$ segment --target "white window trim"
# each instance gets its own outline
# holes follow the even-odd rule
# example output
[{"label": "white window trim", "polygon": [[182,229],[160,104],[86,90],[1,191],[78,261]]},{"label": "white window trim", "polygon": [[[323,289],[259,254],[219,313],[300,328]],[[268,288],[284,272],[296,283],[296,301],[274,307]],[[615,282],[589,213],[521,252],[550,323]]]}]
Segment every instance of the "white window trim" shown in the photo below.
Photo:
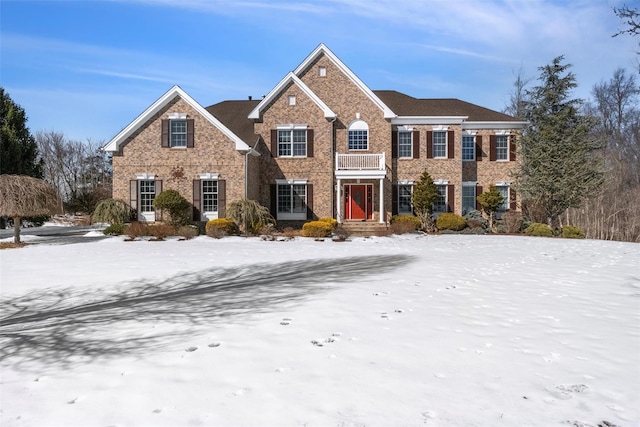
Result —
[{"label": "white window trim", "polygon": [[136,174],[136,179],[139,180],[155,180],[155,174],[138,173],[140,174]]},{"label": "white window trim", "polygon": [[[200,199],[201,219],[205,221],[219,218],[218,211],[204,211],[203,206],[204,199],[203,184],[201,181],[200,186]],[[199,176],[200,181],[208,180],[209,181],[219,181],[219,173],[201,173],[197,176]]]},{"label": "white window trim", "polygon": [[510,190],[511,182],[503,181],[499,181],[495,183],[496,188],[497,187],[506,187],[507,189],[507,193],[506,200],[502,202],[506,205],[506,209],[499,209],[500,212],[505,212],[509,210],[510,210],[510,196],[511,198]]},{"label": "white window trim", "polygon": [[327,71],[325,66],[319,66],[318,69],[318,76],[321,77],[326,77],[326,75]]},{"label": "white window trim", "polygon": [[[309,129],[307,124],[281,124],[276,126],[277,131],[282,131],[305,130]],[[293,146],[294,144],[293,139],[293,135],[291,135],[291,155],[279,155],[279,141],[277,146],[278,154],[277,152],[279,158],[307,158],[308,150],[308,143],[307,139],[308,135],[305,135],[305,156],[297,155],[293,155]]]},{"label": "white window trim", "polygon": [[[145,212],[141,211],[140,185],[140,182],[138,182],[137,186],[138,198],[138,220],[141,220],[145,222],[155,222],[155,211],[147,211]],[[149,181],[155,181],[155,174],[148,174],[144,173],[136,175],[137,181]],[[155,190],[155,183],[154,188]]]},{"label": "white window trim", "polygon": [[296,124],[293,123],[289,124],[280,124],[276,126],[277,131],[278,130],[305,130],[309,127],[308,126],[307,124]]},{"label": "white window trim", "polygon": [[[470,187],[474,188],[474,195],[476,199],[478,197],[477,190],[477,181],[463,181],[462,183],[462,187]],[[461,208],[464,209],[464,189],[462,189],[461,192]],[[475,199],[474,201],[473,210],[475,210],[477,201]]]},{"label": "white window trim", "polygon": [[289,95],[288,98],[288,105],[291,106],[295,106],[296,104],[296,96],[294,95]]},{"label": "white window trim", "polygon": [[[291,213],[281,213],[276,210],[276,220],[307,220],[307,212]],[[276,179],[276,183],[278,186],[283,185],[306,185],[308,181],[307,179]],[[305,205],[307,205],[307,193],[305,188]],[[276,192],[276,205],[278,202],[278,195]]]},{"label": "white window trim", "polygon": [[[448,141],[448,137],[449,137],[447,129],[436,129],[436,127],[434,127],[433,132],[444,132],[445,134],[445,155],[443,156],[436,156],[435,153],[435,139],[432,140],[432,144],[434,144],[432,148],[434,153],[433,156],[434,159],[448,159],[448,148],[449,146]],[[441,127],[443,126],[438,126]]]},{"label": "white window trim", "polygon": [[217,173],[202,173],[198,175],[201,180],[218,180],[219,178],[219,174]]},{"label": "white window trim", "polygon": [[173,120],[186,120],[187,118],[187,114],[185,113],[177,113],[173,112],[175,113],[168,113],[168,119]]},{"label": "white window trim", "polygon": [[[413,192],[415,182],[411,180],[398,180],[397,185],[400,186],[411,186],[411,197]],[[398,190],[397,198],[398,214],[404,214],[413,213],[413,206],[411,206],[411,210],[407,212],[403,211],[402,213],[400,210],[400,197],[399,192]]]},{"label": "white window trim", "polygon": [[[405,126],[401,126],[403,127],[398,127],[397,148],[397,153],[398,159],[413,159],[413,127]],[[399,144],[400,140],[400,133],[409,133],[410,135],[411,142],[410,143],[411,152],[409,156],[401,156],[400,153],[400,148]]]},{"label": "white window trim", "polygon": [[449,130],[449,126],[439,125],[435,125],[437,126],[432,126],[432,131],[447,131]]}]

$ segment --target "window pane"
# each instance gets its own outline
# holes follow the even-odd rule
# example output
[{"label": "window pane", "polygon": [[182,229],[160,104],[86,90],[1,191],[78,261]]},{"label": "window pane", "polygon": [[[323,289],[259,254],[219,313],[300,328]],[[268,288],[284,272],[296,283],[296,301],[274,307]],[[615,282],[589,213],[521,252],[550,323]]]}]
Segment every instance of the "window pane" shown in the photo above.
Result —
[{"label": "window pane", "polygon": [[476,185],[463,185],[462,190],[462,214],[464,215],[470,211],[476,209]]},{"label": "window pane", "polygon": [[349,130],[348,137],[348,150],[368,150],[368,130]]},{"label": "window pane", "polygon": [[446,131],[433,131],[433,151],[434,157],[446,157],[447,153],[446,152]]},{"label": "window pane", "polygon": [[412,132],[398,132],[398,157],[405,158],[412,158]]},{"label": "window pane", "polygon": [[171,147],[186,147],[186,139],[187,129],[186,120],[170,120],[171,130]]},{"label": "window pane", "polygon": [[302,213],[306,212],[306,185],[293,185],[293,213]]},{"label": "window pane", "polygon": [[438,193],[438,197],[437,201],[433,204],[433,212],[447,212],[447,185],[437,185]]},{"label": "window pane", "polygon": [[508,135],[498,135],[496,138],[496,160],[508,160]]},{"label": "window pane", "polygon": [[412,185],[398,185],[398,213],[412,213],[411,199],[412,193]]},{"label": "window pane", "polygon": [[292,152],[291,143],[291,131],[286,130],[278,130],[278,156],[291,156]]},{"label": "window pane", "polygon": [[202,210],[205,212],[217,212],[218,205],[218,201],[217,186],[218,182],[214,180],[202,180]]},{"label": "window pane", "polygon": [[499,210],[508,210],[509,206],[509,187],[507,186],[496,186],[497,189],[503,197],[503,201],[499,208]]},{"label": "window pane", "polygon": [[463,160],[475,160],[475,136],[463,136],[462,145],[462,156]]},{"label": "window pane", "polygon": [[291,192],[292,188],[288,185],[278,185],[278,213],[291,213]]},{"label": "window pane", "polygon": [[155,196],[155,180],[139,180],[140,196],[140,212],[154,212],[153,203]]},{"label": "window pane", "polygon": [[306,152],[306,140],[307,130],[293,130],[293,156],[299,156],[306,157],[307,153]]}]

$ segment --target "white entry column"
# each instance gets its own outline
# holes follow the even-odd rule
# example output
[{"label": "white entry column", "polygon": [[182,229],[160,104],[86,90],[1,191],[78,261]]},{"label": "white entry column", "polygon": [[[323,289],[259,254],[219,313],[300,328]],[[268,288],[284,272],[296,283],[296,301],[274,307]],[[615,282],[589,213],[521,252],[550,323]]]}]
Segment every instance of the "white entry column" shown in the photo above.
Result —
[{"label": "white entry column", "polygon": [[342,223],[342,219],[341,206],[342,206],[341,199],[341,180],[337,178],[336,197],[336,208],[337,218],[336,218],[338,223]]},{"label": "white entry column", "polygon": [[384,223],[384,216],[383,212],[384,206],[384,195],[383,186],[384,188],[383,181],[382,177],[379,181],[379,221],[380,223]]}]

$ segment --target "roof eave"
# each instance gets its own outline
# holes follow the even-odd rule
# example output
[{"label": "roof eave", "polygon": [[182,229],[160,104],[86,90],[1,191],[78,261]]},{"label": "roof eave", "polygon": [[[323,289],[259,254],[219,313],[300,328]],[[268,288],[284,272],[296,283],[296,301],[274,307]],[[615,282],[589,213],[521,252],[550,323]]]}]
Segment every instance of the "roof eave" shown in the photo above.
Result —
[{"label": "roof eave", "polygon": [[531,123],[527,121],[465,121],[463,124],[463,129],[523,129]]},{"label": "roof eave", "polygon": [[455,124],[460,124],[464,122],[469,116],[398,116],[391,119],[391,124],[397,125],[420,124],[434,125]]}]

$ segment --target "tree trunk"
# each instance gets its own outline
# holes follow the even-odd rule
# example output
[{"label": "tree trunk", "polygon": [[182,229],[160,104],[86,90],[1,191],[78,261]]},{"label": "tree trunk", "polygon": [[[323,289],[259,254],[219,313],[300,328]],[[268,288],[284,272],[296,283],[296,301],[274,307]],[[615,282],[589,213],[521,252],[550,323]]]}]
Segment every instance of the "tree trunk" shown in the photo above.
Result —
[{"label": "tree trunk", "polygon": [[17,243],[21,243],[20,238],[21,217],[19,216],[15,216],[14,218],[13,216],[14,226],[14,243],[19,244]]}]

